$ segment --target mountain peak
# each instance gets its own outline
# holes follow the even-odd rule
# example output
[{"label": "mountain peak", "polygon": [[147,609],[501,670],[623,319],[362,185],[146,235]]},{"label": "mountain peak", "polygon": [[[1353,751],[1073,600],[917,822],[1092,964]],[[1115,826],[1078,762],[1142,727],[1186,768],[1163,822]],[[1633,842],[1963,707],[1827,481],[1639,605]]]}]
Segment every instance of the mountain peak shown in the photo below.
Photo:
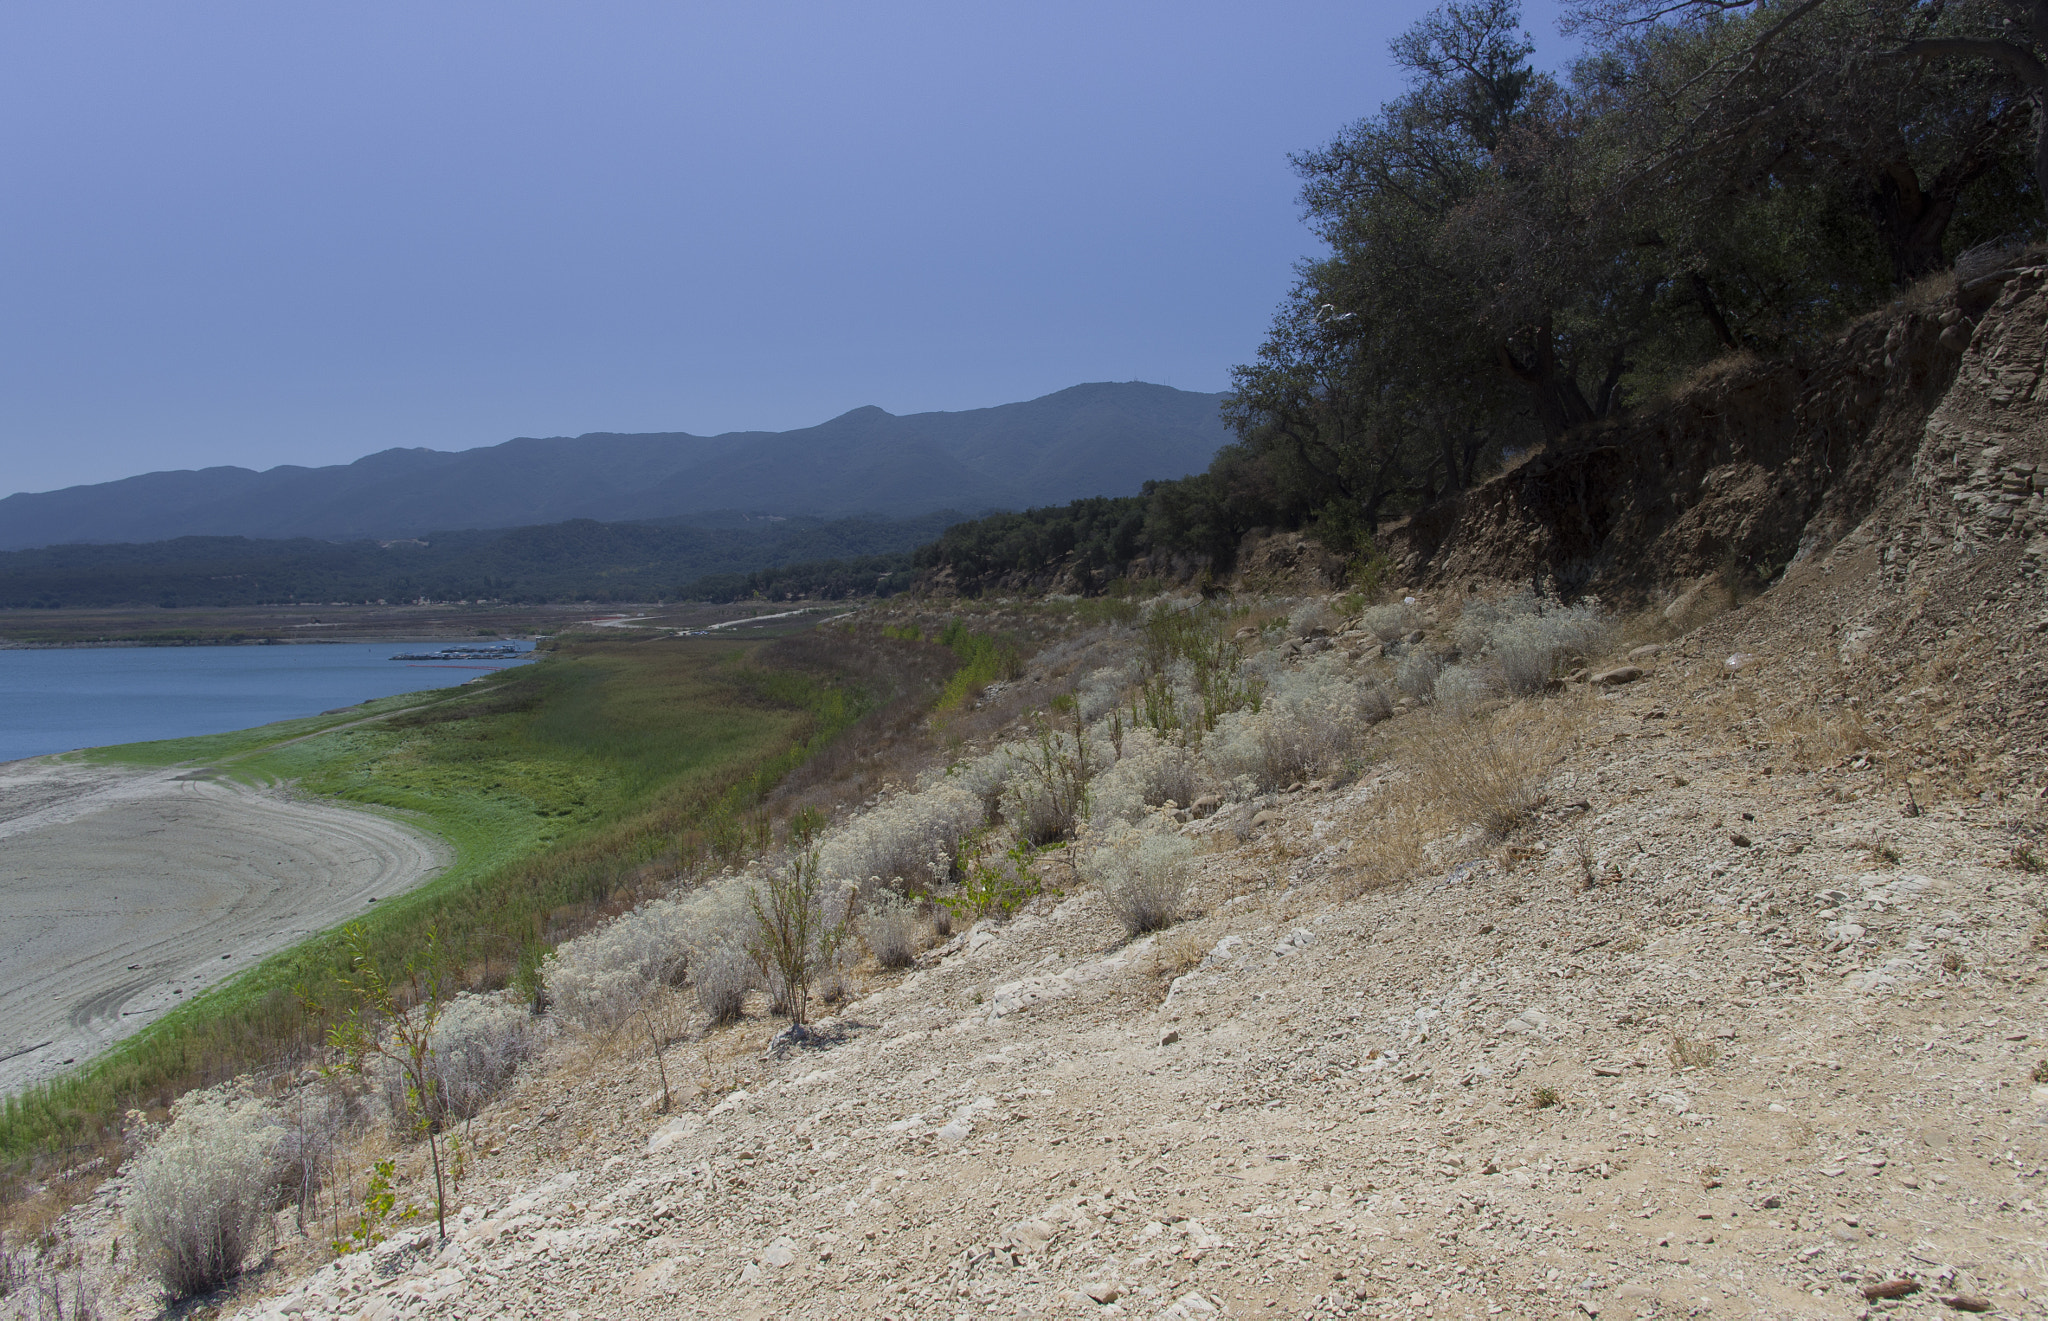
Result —
[{"label": "mountain peak", "polygon": [[1220,395],[1097,382],[1028,401],[964,411],[895,415],[876,405],[859,406],[819,426],[778,433],[733,433],[707,438],[671,433],[588,433],[580,437],[526,438],[464,451],[389,448],[342,466],[156,473],[109,483],[0,498],[0,550],[65,544],[143,542],[193,536],[394,540],[439,531],[530,526],[581,518],[608,521],[675,519],[738,508],[831,518],[865,513],[908,519],[942,509],[1015,509],[1091,496],[1135,494],[1145,481],[1203,470],[1228,437],[1219,415]]}]

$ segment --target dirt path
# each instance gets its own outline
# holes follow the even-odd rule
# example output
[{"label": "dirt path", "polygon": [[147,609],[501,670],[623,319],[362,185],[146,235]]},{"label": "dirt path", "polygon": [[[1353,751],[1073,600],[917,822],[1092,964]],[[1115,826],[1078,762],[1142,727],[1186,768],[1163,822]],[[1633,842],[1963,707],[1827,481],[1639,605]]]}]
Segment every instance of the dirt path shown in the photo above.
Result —
[{"label": "dirt path", "polygon": [[447,863],[446,848],[421,832],[383,817],[242,786],[188,770],[137,770],[38,760],[0,767],[0,967],[0,1093],[11,1092],[86,1059],[206,987],[303,937],[364,911],[370,902],[410,889]]}]

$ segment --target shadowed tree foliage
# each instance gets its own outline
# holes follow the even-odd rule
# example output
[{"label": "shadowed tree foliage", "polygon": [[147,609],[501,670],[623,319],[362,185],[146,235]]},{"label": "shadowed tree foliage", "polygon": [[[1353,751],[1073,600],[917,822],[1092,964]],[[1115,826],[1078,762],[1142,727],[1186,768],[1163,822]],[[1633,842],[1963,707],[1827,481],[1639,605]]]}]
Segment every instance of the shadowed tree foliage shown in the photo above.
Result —
[{"label": "shadowed tree foliage", "polygon": [[1080,570],[1070,581],[1110,581],[1133,558],[1205,557],[1219,571],[1250,528],[1305,528],[1342,553],[1365,553],[1380,526],[1482,481],[1506,456],[1624,415],[1729,351],[1795,357],[1979,243],[2034,233],[2042,212],[2033,154],[2048,65],[2048,0],[1584,0],[1570,20],[1591,42],[1569,70],[1535,70],[1516,0],[1463,0],[1441,7],[1392,44],[1408,88],[1322,146],[1295,156],[1305,218],[1324,250],[1300,265],[1254,361],[1236,368],[1224,411],[1238,438],[1201,477],[1151,486],[1103,535],[1104,515],[1089,502],[951,529],[917,557],[921,569],[951,567],[961,583]]}]

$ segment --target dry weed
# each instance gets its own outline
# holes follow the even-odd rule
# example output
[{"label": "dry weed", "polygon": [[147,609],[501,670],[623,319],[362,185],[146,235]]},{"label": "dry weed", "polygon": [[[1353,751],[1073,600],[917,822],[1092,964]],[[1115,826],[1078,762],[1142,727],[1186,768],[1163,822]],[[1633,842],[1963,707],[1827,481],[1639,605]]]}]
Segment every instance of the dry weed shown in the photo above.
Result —
[{"label": "dry weed", "polygon": [[1155,943],[1151,956],[1151,972],[1162,982],[1168,983],[1198,967],[1208,950],[1208,941],[1200,934],[1190,929],[1171,934]]},{"label": "dry weed", "polygon": [[1453,828],[1453,817],[1410,776],[1384,784],[1351,825],[1353,839],[1343,871],[1342,893],[1348,897],[1403,884],[1429,868],[1428,845]]},{"label": "dry weed", "polygon": [[1600,882],[1596,856],[1590,840],[1584,832],[1580,831],[1573,834],[1570,843],[1570,856],[1578,871],[1582,888],[1592,889]]},{"label": "dry weed", "polygon": [[1675,1066],[1681,1069],[1710,1067],[1719,1059],[1719,1049],[1713,1042],[1699,1040],[1683,1034],[1675,1034],[1670,1050],[1671,1058]]},{"label": "dry weed", "polygon": [[1772,720],[1768,737],[1771,744],[1784,746],[1797,769],[1810,771],[1839,766],[1859,754],[1883,749],[1886,745],[1879,731],[1857,710],[1825,715],[1809,707],[1801,706]]},{"label": "dry weed", "polygon": [[1560,704],[1524,704],[1464,725],[1441,719],[1429,723],[1411,745],[1415,782],[1429,798],[1444,805],[1461,824],[1475,826],[1489,842],[1503,841],[1520,829],[1544,800],[1544,785],[1549,769],[1564,749],[1577,716]]}]

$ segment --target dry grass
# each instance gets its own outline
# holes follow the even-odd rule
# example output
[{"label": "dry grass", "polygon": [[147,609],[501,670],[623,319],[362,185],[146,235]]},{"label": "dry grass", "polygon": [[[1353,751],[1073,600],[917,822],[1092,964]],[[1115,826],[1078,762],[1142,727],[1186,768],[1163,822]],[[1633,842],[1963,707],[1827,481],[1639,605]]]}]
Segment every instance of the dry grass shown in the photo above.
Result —
[{"label": "dry grass", "polygon": [[1417,787],[1461,824],[1476,827],[1488,842],[1503,842],[1521,829],[1544,800],[1544,785],[1550,768],[1564,752],[1577,728],[1579,713],[1568,702],[1523,703],[1468,723],[1439,719],[1424,726],[1407,749]]},{"label": "dry grass", "polygon": [[1798,706],[1770,721],[1769,741],[1786,749],[1793,764],[1799,769],[1810,771],[1838,766],[1862,753],[1883,749],[1886,745],[1880,733],[1856,709],[1826,715],[1808,706]]},{"label": "dry grass", "polygon": [[1150,971],[1163,983],[1167,983],[1195,969],[1206,955],[1210,944],[1203,934],[1192,930],[1182,930],[1166,936],[1155,943],[1150,958]]},{"label": "dry grass", "polygon": [[1719,1049],[1713,1042],[1696,1039],[1683,1034],[1675,1034],[1669,1052],[1674,1066],[1681,1069],[1710,1067],[1719,1059]]},{"label": "dry grass", "polygon": [[1363,814],[1352,823],[1354,838],[1343,869],[1340,887],[1346,898],[1407,883],[1430,866],[1429,844],[1453,828],[1453,817],[1410,780],[1382,787]]}]

